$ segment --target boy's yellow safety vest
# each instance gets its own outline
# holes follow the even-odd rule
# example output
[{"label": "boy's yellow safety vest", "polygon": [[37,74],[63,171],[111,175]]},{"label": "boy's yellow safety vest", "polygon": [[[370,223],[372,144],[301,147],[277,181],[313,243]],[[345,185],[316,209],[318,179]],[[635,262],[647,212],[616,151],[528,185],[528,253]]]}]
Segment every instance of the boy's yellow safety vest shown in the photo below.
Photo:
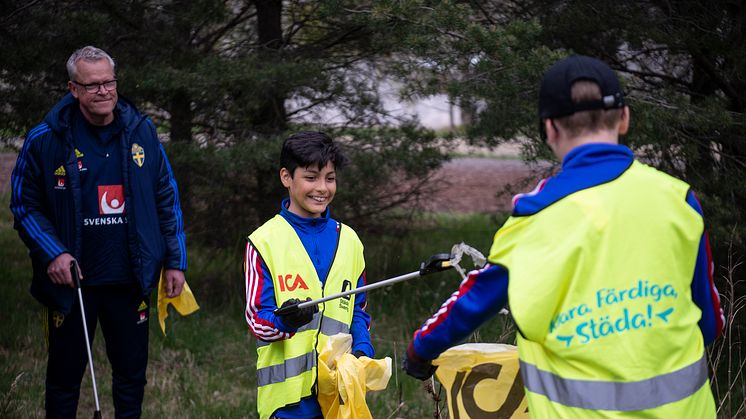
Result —
[{"label": "boy's yellow safety vest", "polygon": [[511,217],[495,236],[489,261],[506,267],[509,273],[509,304],[519,330],[518,343],[522,374],[532,417],[545,418],[612,417],[715,418],[715,404],[709,385],[703,338],[697,324],[702,313],[692,300],[691,285],[698,249],[704,226],[702,217],[685,202],[689,186],[683,182],[635,161],[631,167],[616,180],[571,194],[530,216]]},{"label": "boy's yellow safety vest", "polygon": [[[268,418],[277,410],[287,405],[299,402],[302,398],[315,394],[317,355],[324,347],[328,337],[340,333],[349,333],[354,309],[355,295],[345,297],[320,304],[312,322],[300,328],[292,338],[271,342],[257,341],[257,363],[258,411],[261,418]],[[309,297],[315,299],[354,288],[365,267],[362,243],[352,229],[341,223],[336,252],[323,288],[314,266],[292,226],[281,215],[277,215],[249,235],[249,239],[260,255],[272,277],[277,307],[287,300],[293,298],[304,300]]]}]

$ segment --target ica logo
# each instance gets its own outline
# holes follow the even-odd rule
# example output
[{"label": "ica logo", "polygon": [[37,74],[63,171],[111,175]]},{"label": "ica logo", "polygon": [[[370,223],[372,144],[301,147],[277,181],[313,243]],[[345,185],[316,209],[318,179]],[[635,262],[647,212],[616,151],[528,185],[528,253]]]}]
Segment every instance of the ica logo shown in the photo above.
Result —
[{"label": "ica logo", "polygon": [[289,291],[293,291],[298,288],[303,289],[308,289],[307,285],[299,274],[287,274],[283,275],[278,275],[278,280],[281,293],[282,292]]}]

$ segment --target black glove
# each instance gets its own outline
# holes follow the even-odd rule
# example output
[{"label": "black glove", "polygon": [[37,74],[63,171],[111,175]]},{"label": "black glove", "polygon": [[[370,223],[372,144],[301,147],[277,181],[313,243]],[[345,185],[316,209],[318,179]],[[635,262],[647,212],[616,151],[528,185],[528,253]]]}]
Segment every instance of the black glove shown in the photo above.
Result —
[{"label": "black glove", "polygon": [[357,350],[353,352],[353,354],[356,358],[360,358],[362,356],[366,356],[364,352],[359,350]]},{"label": "black glove", "polygon": [[[287,326],[288,328],[297,329],[312,321],[314,315],[318,310],[318,305],[294,310],[286,314],[280,314],[279,316],[283,324]],[[301,302],[299,299],[293,298],[284,302],[281,307],[282,308],[293,305],[297,305]],[[309,301],[312,299],[308,298],[304,301]]]},{"label": "black glove", "polygon": [[437,367],[432,365],[430,361],[423,359],[417,355],[413,348],[412,342],[410,343],[403,358],[402,365],[402,369],[409,375],[423,381],[430,378],[436,371]]}]

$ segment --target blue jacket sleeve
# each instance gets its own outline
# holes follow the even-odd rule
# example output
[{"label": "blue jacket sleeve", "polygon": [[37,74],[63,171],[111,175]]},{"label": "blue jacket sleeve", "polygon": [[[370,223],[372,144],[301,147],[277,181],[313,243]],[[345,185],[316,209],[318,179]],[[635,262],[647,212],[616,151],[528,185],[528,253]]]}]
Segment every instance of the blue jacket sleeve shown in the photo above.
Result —
[{"label": "blue jacket sleeve", "polygon": [[[691,287],[694,303],[702,310],[702,316],[698,324],[704,337],[705,345],[710,345],[722,333],[725,323],[723,310],[720,305],[719,293],[714,283],[713,277],[714,265],[711,254],[707,231],[705,228],[701,238]],[[689,191],[686,202],[703,217],[703,212],[701,206],[693,192]]]},{"label": "blue jacket sleeve", "polygon": [[[371,342],[370,334],[369,330],[371,317],[366,311],[367,305],[367,297],[365,291],[355,296],[355,305],[350,330],[353,340],[352,352],[360,351],[370,358],[374,356],[375,352]],[[364,271],[358,280],[357,289],[366,285],[366,276]]]},{"label": "blue jacket sleeve", "polygon": [[508,278],[508,271],[501,265],[489,265],[480,270],[471,271],[461,284],[459,289],[455,292],[441,305],[440,309],[415,332],[413,342],[413,348],[417,355],[424,359],[429,360],[435,359],[448,348],[457,344],[465,339],[484,322],[495,315],[507,302]]},{"label": "blue jacket sleeve", "polygon": [[11,194],[10,208],[14,218],[14,227],[29,250],[32,257],[40,261],[44,267],[61,254],[69,251],[60,240],[53,225],[45,214],[44,206],[45,198],[45,187],[39,163],[41,158],[39,144],[51,134],[45,123],[29,131],[11,176],[12,189]]},{"label": "blue jacket sleeve", "polygon": [[152,121],[147,120],[160,150],[160,156],[157,193],[157,207],[161,233],[164,238],[166,246],[166,253],[165,268],[186,271],[187,267],[187,255],[182,214],[177,184],[163,146],[158,141]]},{"label": "blue jacket sleeve", "polygon": [[289,328],[283,324],[279,317],[274,314],[276,307],[273,282],[266,265],[254,247],[248,242],[246,248],[244,261],[246,298],[245,318],[252,333],[257,339],[265,341],[276,341],[292,337],[296,330]]}]

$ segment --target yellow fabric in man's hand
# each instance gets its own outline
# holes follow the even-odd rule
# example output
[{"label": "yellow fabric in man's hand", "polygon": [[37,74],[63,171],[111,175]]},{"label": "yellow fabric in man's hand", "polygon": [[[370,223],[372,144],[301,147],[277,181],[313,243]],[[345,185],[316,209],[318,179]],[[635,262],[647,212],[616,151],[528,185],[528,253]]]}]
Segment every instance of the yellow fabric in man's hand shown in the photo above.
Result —
[{"label": "yellow fabric in man's hand", "polygon": [[324,418],[351,419],[367,419],[372,417],[365,400],[366,392],[382,390],[386,388],[392,373],[391,358],[387,357],[379,360],[362,356],[358,359],[350,353],[352,341],[351,335],[341,333],[330,337],[324,349],[319,356],[318,369],[318,399]]},{"label": "yellow fabric in man's hand", "polygon": [[164,276],[164,271],[162,271],[158,287],[157,306],[158,318],[161,329],[164,335],[166,335],[165,328],[165,320],[168,316],[168,305],[171,304],[181,316],[185,316],[191,314],[200,308],[189,286],[185,280],[182,292],[179,296],[171,298],[167,297],[167,293],[165,289],[166,283]]}]

